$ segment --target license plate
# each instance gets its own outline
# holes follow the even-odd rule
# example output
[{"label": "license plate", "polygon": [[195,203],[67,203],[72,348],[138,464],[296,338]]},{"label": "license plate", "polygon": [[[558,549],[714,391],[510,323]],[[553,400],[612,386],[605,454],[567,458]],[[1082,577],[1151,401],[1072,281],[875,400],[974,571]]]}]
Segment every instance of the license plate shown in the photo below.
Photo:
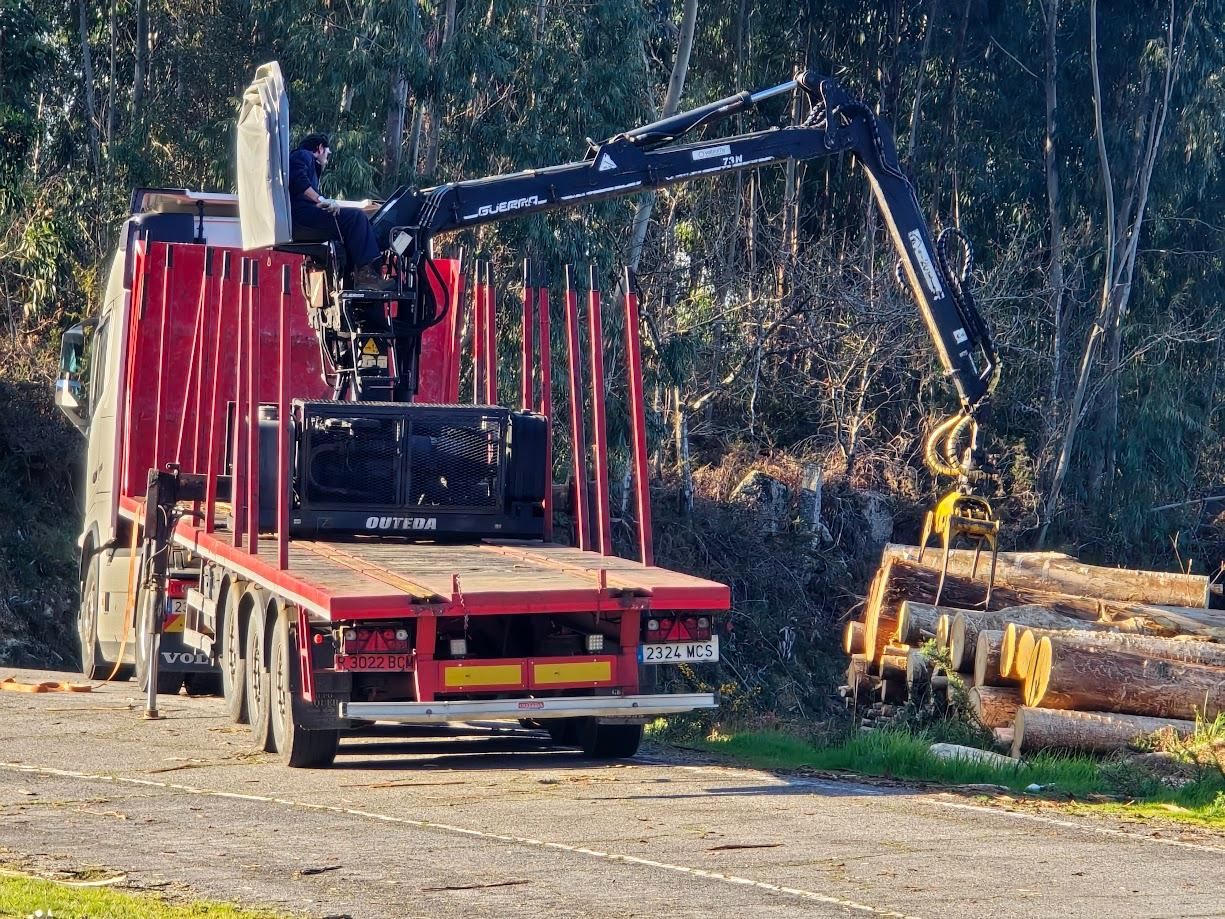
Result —
[{"label": "license plate", "polygon": [[411,670],[411,655],[404,654],[372,653],[363,654],[337,655],[336,660],[336,671],[406,671]]},{"label": "license plate", "polygon": [[663,664],[715,662],[719,660],[719,644],[717,636],[712,636],[709,640],[677,643],[654,643],[640,645],[638,651],[638,662],[645,664]]}]

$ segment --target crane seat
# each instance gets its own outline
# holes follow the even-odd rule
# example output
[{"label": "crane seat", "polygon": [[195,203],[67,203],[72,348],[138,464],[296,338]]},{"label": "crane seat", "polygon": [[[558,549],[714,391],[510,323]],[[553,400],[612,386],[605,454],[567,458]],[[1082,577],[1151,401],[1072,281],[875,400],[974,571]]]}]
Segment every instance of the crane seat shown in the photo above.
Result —
[{"label": "crane seat", "polygon": [[982,603],[983,608],[989,608],[998,558],[998,546],[999,522],[995,517],[990,504],[986,499],[954,489],[940,499],[936,506],[926,513],[919,548],[919,561],[922,561],[932,535],[939,535],[943,550],[941,573],[933,604],[939,606],[946,579],[951,549],[959,542],[964,541],[973,545],[975,552],[970,577],[972,581],[976,576],[981,553],[984,545],[991,549],[991,562],[987,580],[985,597]]},{"label": "crane seat", "polygon": [[295,229],[293,242],[279,244],[273,248],[277,251],[292,253],[305,256],[318,267],[326,268],[334,264],[342,271],[345,258],[343,248],[338,246],[336,240],[330,239],[324,234],[307,228]]}]

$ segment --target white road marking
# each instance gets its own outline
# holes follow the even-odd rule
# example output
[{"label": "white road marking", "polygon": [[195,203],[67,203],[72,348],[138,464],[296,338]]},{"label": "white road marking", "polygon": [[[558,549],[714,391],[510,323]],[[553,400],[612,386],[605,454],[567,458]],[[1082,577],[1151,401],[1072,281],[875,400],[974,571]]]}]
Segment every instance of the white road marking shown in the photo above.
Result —
[{"label": "white road marking", "polygon": [[752,888],[892,919],[920,919],[915,916],[872,906],[813,891],[774,884],[733,875],[618,853],[608,852],[527,837],[493,833],[442,823],[383,814],[351,808],[260,795],[229,792],[155,780],[91,773],[0,761],[0,769],[49,777],[70,778],[172,790],[195,795],[282,805],[309,810],[342,814],[440,832],[574,854],[679,873],[714,881]]},{"label": "white road marking", "polygon": [[1169,846],[1179,847],[1213,853],[1225,853],[1225,847],[1152,836],[1101,826],[1094,826],[1086,823],[1060,819],[1042,815],[1006,810],[1002,808],[947,801],[926,801],[935,806],[986,813],[992,815],[1036,822],[1097,834]]}]

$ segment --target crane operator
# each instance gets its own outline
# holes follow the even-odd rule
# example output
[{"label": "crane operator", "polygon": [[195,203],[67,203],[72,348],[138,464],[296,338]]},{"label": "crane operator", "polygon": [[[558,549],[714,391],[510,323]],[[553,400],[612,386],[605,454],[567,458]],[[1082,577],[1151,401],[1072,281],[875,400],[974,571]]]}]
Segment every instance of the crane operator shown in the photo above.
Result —
[{"label": "crane operator", "polygon": [[382,278],[379,268],[381,257],[369,220],[360,208],[342,206],[334,200],[321,196],[320,177],[327,164],[330,153],[329,138],[323,133],[310,133],[302,139],[298,148],[289,155],[289,188],[292,206],[292,220],[295,228],[306,228],[343,242],[350,266],[354,273],[353,283],[358,289],[377,290],[389,289],[391,282]]}]

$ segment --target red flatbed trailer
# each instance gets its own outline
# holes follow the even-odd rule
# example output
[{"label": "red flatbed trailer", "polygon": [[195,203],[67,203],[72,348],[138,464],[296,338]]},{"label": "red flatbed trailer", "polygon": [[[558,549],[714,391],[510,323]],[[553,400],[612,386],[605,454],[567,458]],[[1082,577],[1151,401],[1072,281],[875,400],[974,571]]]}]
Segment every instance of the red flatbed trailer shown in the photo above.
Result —
[{"label": "red flatbed trailer", "polygon": [[[535,540],[434,541],[396,535],[296,536],[289,453],[276,451],[276,514],[272,521],[258,491],[270,487],[260,428],[274,414],[278,438],[288,445],[295,399],[327,398],[323,361],[309,319],[316,287],[310,260],[296,253],[137,240],[132,248],[132,305],[124,322],[123,397],[115,432],[117,516],[149,539],[149,482],[156,471],[170,469],[205,483],[193,500],[174,501],[167,537],[185,566],[200,569],[199,585],[189,591],[185,642],[219,660],[235,718],[249,718],[263,747],[277,748],[292,766],[330,763],[338,730],[361,719],[419,723],[474,719],[533,719],[560,741],[599,755],[629,755],[649,717],[715,706],[711,693],[660,694],[641,691],[640,648],[690,648],[696,664],[718,657],[718,625],[711,617],[731,604],[727,586],[610,554],[607,498],[596,502],[598,517],[574,537],[607,550]],[[459,401],[464,280],[458,262],[439,259],[439,295],[451,298],[451,318],[424,335],[419,400],[433,404]],[[520,387],[524,409],[551,413],[550,370],[550,330],[547,289],[525,285]],[[487,268],[472,295],[478,319],[472,367],[481,398],[494,391],[494,293]],[[640,552],[651,557],[645,494],[635,494]],[[576,291],[563,297],[571,347],[579,340]],[[591,340],[602,345],[600,303],[595,290],[588,295]],[[584,402],[579,369],[573,363],[564,379],[576,404]],[[607,466],[597,448],[594,463],[597,495],[607,495]],[[595,444],[603,443],[603,410],[590,396]],[[592,356],[592,392],[604,392],[601,363]],[[492,622],[508,636],[497,653],[489,652]],[[627,371],[641,373],[634,341]],[[637,437],[646,433],[641,413],[632,413]],[[270,716],[252,710],[273,694]],[[291,645],[278,655],[276,641]]]}]

